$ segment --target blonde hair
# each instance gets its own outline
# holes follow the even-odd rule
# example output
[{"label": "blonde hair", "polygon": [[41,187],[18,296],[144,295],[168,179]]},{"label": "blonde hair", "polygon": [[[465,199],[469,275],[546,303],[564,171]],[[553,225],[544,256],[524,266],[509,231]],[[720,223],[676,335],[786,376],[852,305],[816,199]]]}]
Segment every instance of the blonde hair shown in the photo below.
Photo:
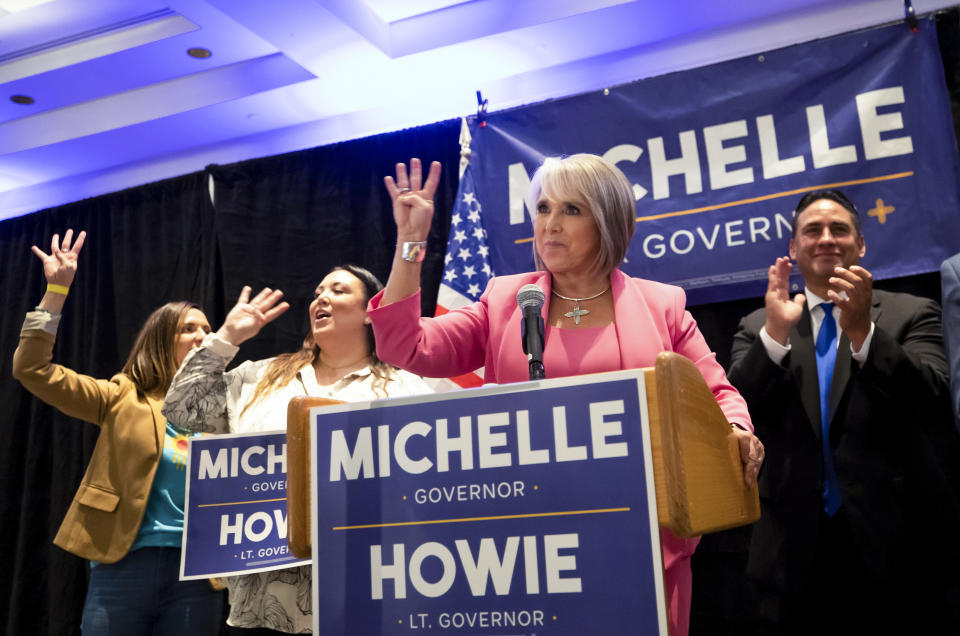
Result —
[{"label": "blonde hair", "polygon": [[[320,357],[321,349],[314,341],[312,332],[308,332],[302,342],[301,347],[298,351],[279,355],[270,363],[256,387],[253,396],[241,411],[241,415],[251,406],[277,388],[285,386],[295,379],[302,368],[308,364],[312,365]],[[373,389],[378,396],[387,397],[386,387],[393,373],[397,369],[379,359],[376,354],[376,346],[372,326],[367,325],[367,344],[370,352],[372,372],[375,378]],[[369,271],[359,266],[348,264],[332,268],[330,272],[341,270],[349,272],[363,284],[366,302],[384,287],[382,283]]]},{"label": "blonde hair", "polygon": [[[632,186],[622,172],[613,164],[596,155],[582,153],[563,158],[548,157],[532,177],[525,204],[534,214],[541,195],[557,201],[583,201],[592,210],[600,238],[600,247],[592,268],[596,271],[607,274],[622,263],[635,229],[636,219],[636,206]],[[534,262],[537,270],[545,270],[544,264],[538,253],[534,242],[533,249]]]},{"label": "blonde hair", "polygon": [[165,304],[150,314],[137,336],[132,347],[127,360],[121,372],[130,378],[141,394],[166,393],[180,364],[176,356],[175,339],[190,309],[200,309],[198,305],[185,301],[177,301]]}]

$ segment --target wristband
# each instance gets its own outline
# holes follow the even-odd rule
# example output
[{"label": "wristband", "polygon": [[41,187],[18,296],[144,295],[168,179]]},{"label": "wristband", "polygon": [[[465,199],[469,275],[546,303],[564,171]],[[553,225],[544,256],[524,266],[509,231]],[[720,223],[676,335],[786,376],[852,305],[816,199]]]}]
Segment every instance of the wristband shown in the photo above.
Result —
[{"label": "wristband", "polygon": [[68,295],[69,287],[67,286],[50,283],[47,283],[46,291],[66,296]]},{"label": "wristband", "polygon": [[412,263],[421,263],[425,257],[425,253],[426,241],[407,241],[402,244],[402,250],[401,255],[404,261]]}]

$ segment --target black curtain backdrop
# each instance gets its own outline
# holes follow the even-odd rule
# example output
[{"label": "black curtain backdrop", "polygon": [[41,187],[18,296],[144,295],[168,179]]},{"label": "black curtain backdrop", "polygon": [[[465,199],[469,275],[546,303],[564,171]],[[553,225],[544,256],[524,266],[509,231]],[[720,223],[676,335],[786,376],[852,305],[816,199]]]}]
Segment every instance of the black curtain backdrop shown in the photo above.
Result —
[{"label": "black curtain backdrop", "polygon": [[[96,426],[69,418],[34,398],[11,377],[12,360],[24,314],[40,301],[45,283],[40,262],[30,251],[31,244],[48,251],[52,233],[84,229],[88,232],[55,345],[54,361],[95,377],[107,378],[119,371],[145,316],[162,303],[182,298],[200,304],[217,327],[245,284],[283,289],[294,307],[245,346],[236,360],[263,358],[298,348],[307,328],[306,307],[315,285],[332,266],[347,262],[362,264],[384,279],[389,270],[397,237],[382,176],[393,173],[394,164],[414,156],[442,162],[444,170],[436,198],[437,210],[424,272],[424,308],[432,314],[441,273],[443,255],[458,178],[460,120],[453,121],[230,166],[212,166],[206,171],[74,203],[0,223],[0,293],[5,309],[0,324],[0,408],[0,553],[6,554],[6,574],[0,577],[0,635],[78,634],[89,569],[86,562],[53,545],[52,540],[80,482],[98,433]],[[217,206],[211,205],[211,177]]]},{"label": "black curtain backdrop", "polygon": [[433,315],[458,179],[460,120],[452,121],[238,164],[208,167],[213,177],[221,281],[229,309],[245,283],[258,291],[265,286],[282,289],[292,308],[255,338],[243,344],[237,359],[259,359],[297,348],[308,328],[307,307],[317,284],[332,267],[345,263],[362,265],[386,283],[396,244],[396,229],[382,177],[395,174],[395,164],[417,156],[426,163],[439,160],[443,168],[435,202],[435,215],[423,271],[423,311]]},{"label": "black curtain backdrop", "polygon": [[82,476],[98,433],[96,426],[69,418],[34,398],[11,378],[12,359],[24,314],[40,301],[45,283],[40,262],[29,250],[34,244],[49,252],[51,234],[70,228],[88,231],[54,351],[54,360],[83,373],[107,379],[119,370],[142,322],[151,310],[166,300],[186,298],[207,306],[212,300],[213,220],[204,173],[195,174],[72,204],[0,223],[1,295],[5,309],[0,320],[0,423],[4,440],[0,450],[0,549],[5,556],[5,575],[0,577],[0,632],[8,634],[78,634],[80,613],[86,588],[87,563],[53,545],[52,540]]},{"label": "black curtain backdrop", "polygon": [[[433,312],[457,181],[459,120],[228,166],[210,166],[206,171],[48,210],[0,223],[0,293],[5,309],[0,330],[0,431],[6,440],[0,449],[0,550],[7,555],[5,576],[0,577],[0,634],[78,634],[87,574],[86,563],[52,545],[53,537],[79,483],[97,435],[95,426],[67,418],[30,396],[9,375],[23,315],[39,301],[43,288],[42,268],[29,249],[33,243],[47,250],[51,235],[68,227],[89,231],[77,278],[68,298],[53,360],[97,377],[108,377],[120,369],[136,332],[150,311],[170,299],[189,299],[203,306],[216,328],[243,286],[281,288],[292,305],[291,310],[242,347],[236,361],[267,357],[297,348],[307,326],[305,309],[314,286],[332,266],[349,261],[366,267],[383,279],[388,273],[396,238],[391,211],[381,178],[412,156],[442,162],[443,170],[422,284],[424,312]],[[691,634],[760,634],[752,594],[743,574],[750,527],[705,536],[695,554]],[[706,338],[725,367],[739,318],[763,303],[757,298],[690,308]],[[952,11],[938,17],[941,50],[956,124],[960,131],[960,81],[958,12]],[[940,299],[938,273],[880,282],[877,287]]]}]

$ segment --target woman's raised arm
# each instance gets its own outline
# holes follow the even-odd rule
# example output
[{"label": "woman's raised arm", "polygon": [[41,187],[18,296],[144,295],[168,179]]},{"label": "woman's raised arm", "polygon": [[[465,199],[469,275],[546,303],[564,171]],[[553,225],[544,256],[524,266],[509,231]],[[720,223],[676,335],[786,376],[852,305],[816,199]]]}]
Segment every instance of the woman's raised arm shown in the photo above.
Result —
[{"label": "woman's raised arm", "polygon": [[396,163],[396,177],[386,176],[384,182],[393,204],[394,217],[397,228],[397,243],[392,267],[380,305],[387,305],[409,296],[419,290],[421,265],[434,212],[433,198],[439,182],[441,167],[440,162],[432,162],[426,181],[422,181],[422,169],[420,160],[414,157],[410,162],[409,176],[406,164]]},{"label": "woman's raised arm", "polygon": [[50,254],[46,253],[36,246],[31,246],[31,250],[42,262],[47,285],[46,291],[38,307],[58,315],[63,309],[69,288],[76,274],[78,258],[86,237],[86,231],[81,231],[77,236],[76,241],[73,241],[73,229],[68,229],[64,235],[61,247],[59,234],[54,234],[51,240]]}]

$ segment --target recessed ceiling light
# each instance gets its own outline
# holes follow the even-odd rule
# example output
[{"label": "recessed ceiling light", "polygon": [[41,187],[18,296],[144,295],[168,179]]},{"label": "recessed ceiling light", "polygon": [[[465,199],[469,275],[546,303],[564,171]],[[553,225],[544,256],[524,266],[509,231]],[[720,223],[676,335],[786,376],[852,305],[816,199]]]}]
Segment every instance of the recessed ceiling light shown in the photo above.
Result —
[{"label": "recessed ceiling light", "polygon": [[17,104],[24,105],[31,105],[35,103],[35,101],[32,97],[24,95],[12,95],[10,98],[11,101]]},{"label": "recessed ceiling light", "polygon": [[0,85],[19,79],[95,59],[198,29],[197,25],[168,9],[160,9],[153,12],[80,33],[65,36],[50,42],[21,50],[0,54]]},{"label": "recessed ceiling light", "polygon": [[188,55],[198,59],[209,58],[212,54],[210,50],[203,48],[198,47],[194,47],[187,50]]}]

